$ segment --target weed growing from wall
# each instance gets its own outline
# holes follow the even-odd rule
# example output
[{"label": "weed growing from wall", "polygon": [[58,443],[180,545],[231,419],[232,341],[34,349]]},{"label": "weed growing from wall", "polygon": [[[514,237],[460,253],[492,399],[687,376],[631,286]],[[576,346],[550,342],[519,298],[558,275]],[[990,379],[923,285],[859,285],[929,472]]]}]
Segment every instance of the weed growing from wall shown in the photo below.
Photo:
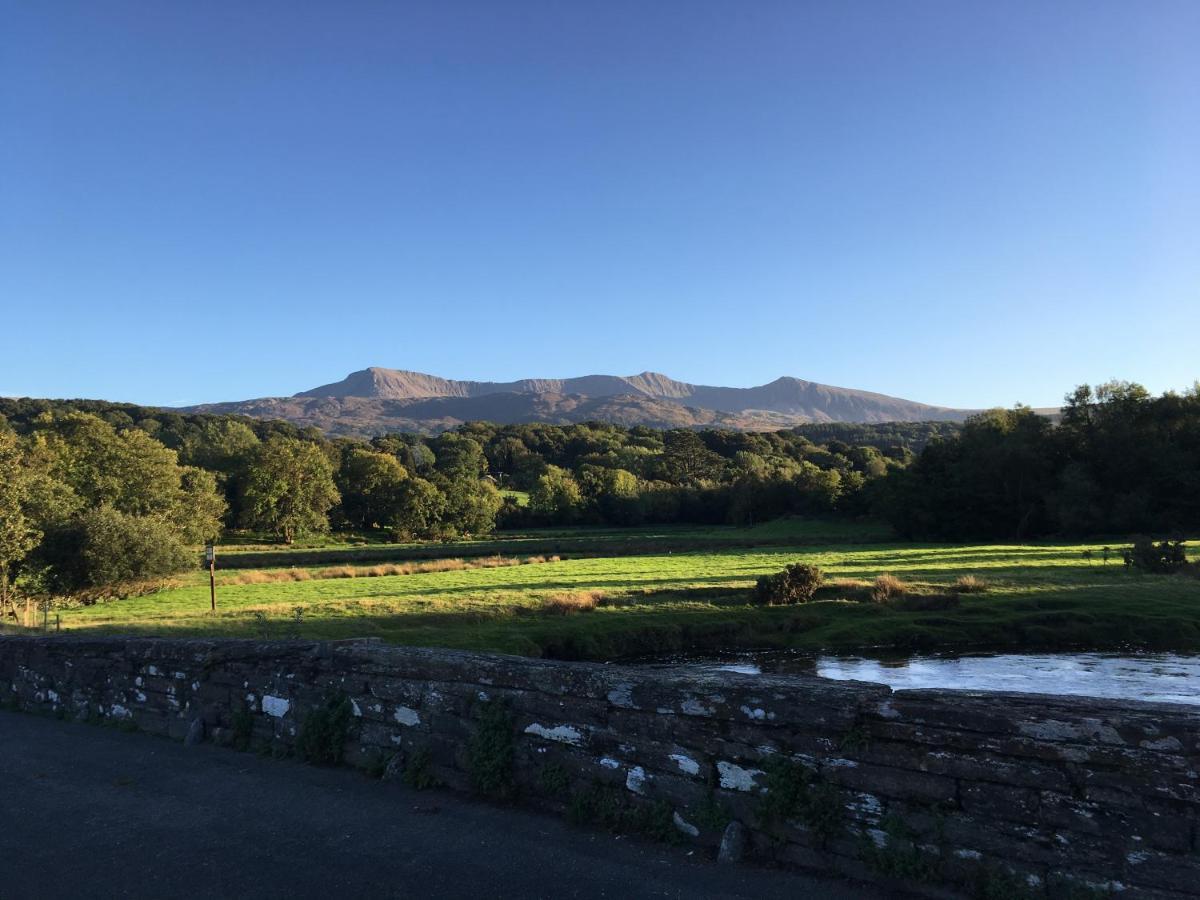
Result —
[{"label": "weed growing from wall", "polygon": [[323,705],[309,711],[302,722],[297,738],[295,748],[296,755],[301,761],[315,765],[335,765],[341,762],[345,744],[349,736],[353,718],[351,704],[345,696],[333,697]]},{"label": "weed growing from wall", "polygon": [[561,763],[551,762],[542,767],[538,776],[538,787],[541,792],[549,797],[560,798],[567,796],[570,785],[570,778],[566,769]]},{"label": "weed growing from wall", "polygon": [[244,752],[250,749],[252,737],[254,718],[249,709],[243,707],[233,711],[230,722],[231,732],[231,746],[236,750]]},{"label": "weed growing from wall", "polygon": [[468,754],[470,780],[474,789],[484,796],[498,800],[509,800],[516,796],[516,785],[513,774],[514,752],[513,719],[506,706],[498,700],[481,704],[478,726],[469,743]]},{"label": "weed growing from wall", "polygon": [[765,779],[763,783],[764,793],[760,795],[756,812],[760,824],[766,831],[785,821],[798,821],[810,830],[819,843],[823,845],[844,831],[844,814],[840,794],[834,786],[822,780],[815,772],[788,758],[780,756],[768,759],[764,764]]},{"label": "weed growing from wall", "polygon": [[923,854],[918,845],[916,836],[899,816],[890,813],[881,820],[879,828],[885,838],[881,847],[867,833],[863,835],[861,857],[868,866],[879,874],[910,881],[925,882],[934,881],[939,873],[936,863]]},{"label": "weed growing from wall", "polygon": [[971,885],[971,895],[978,900],[1031,900],[1044,895],[1039,891],[1035,891],[1022,879],[1012,872],[994,865],[982,865],[978,869]]},{"label": "weed growing from wall", "polygon": [[387,771],[390,762],[392,758],[392,754],[387,754],[378,749],[373,749],[366,757],[364,764],[364,772],[370,777],[374,779],[381,780]]},{"label": "weed growing from wall", "polygon": [[855,753],[865,750],[869,747],[870,737],[862,720],[857,720],[842,737],[839,743],[839,749],[843,752]]},{"label": "weed growing from wall", "polygon": [[597,825],[615,833],[640,834],[661,842],[676,844],[682,842],[682,836],[674,823],[672,806],[664,800],[651,803],[635,801],[629,798],[620,790],[594,782],[590,787],[573,794],[568,805],[567,816],[571,823],[581,825]]},{"label": "weed growing from wall", "polygon": [[428,748],[422,747],[409,752],[400,780],[407,786],[419,790],[426,790],[439,786],[440,782],[432,768],[432,756]]},{"label": "weed growing from wall", "polygon": [[713,831],[719,831],[725,828],[732,819],[732,815],[727,807],[718,800],[711,792],[704,800],[688,809],[688,817],[694,824],[703,829]]}]

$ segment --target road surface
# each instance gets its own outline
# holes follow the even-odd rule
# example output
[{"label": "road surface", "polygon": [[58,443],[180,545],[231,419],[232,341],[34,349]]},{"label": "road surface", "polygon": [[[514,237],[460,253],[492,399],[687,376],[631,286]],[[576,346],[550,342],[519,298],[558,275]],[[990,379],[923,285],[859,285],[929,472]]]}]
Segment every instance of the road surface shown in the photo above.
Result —
[{"label": "road surface", "polygon": [[339,900],[343,897],[725,898],[853,900],[883,897],[880,893],[842,881],[752,866],[721,866],[695,853],[571,826],[551,815],[489,805],[443,791],[422,792],[376,781],[349,769],[319,769],[208,746],[190,747],[151,736],[3,711],[0,715],[0,899],[106,897],[277,897]]}]

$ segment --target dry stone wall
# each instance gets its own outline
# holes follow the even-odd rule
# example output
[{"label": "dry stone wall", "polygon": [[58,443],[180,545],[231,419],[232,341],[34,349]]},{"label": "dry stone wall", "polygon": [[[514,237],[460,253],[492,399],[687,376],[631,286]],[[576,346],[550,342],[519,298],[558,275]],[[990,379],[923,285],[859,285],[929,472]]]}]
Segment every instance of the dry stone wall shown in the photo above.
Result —
[{"label": "dry stone wall", "polygon": [[334,643],[0,637],[0,700],[23,710],[112,723],[159,734],[290,753],[336,718],[329,710],[348,709],[343,761],[422,784],[438,783],[559,810],[577,820],[715,848],[732,822],[744,827],[749,855],[786,864],[828,870],[927,892],[989,896],[1178,898],[1200,896],[1200,712],[1184,706],[952,691],[892,691],[883,686],[799,676],[776,677],[665,671],[352,642]]}]

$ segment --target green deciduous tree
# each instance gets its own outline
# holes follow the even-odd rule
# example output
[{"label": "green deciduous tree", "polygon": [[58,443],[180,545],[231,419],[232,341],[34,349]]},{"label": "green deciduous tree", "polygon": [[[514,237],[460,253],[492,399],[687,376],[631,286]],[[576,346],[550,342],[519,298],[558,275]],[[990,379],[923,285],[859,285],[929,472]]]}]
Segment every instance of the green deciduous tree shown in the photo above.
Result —
[{"label": "green deciduous tree", "polygon": [[22,463],[22,456],[17,439],[12,433],[0,430],[0,617],[10,610],[15,614],[10,595],[10,586],[17,567],[37,544],[41,535],[26,514],[25,506],[29,498],[27,475]]},{"label": "green deciduous tree", "polygon": [[180,495],[176,510],[169,518],[185,543],[199,544],[215,540],[222,530],[222,519],[226,511],[226,504],[217,487],[217,476],[212,472],[196,467],[180,467]]},{"label": "green deciduous tree", "polygon": [[439,480],[439,487],[446,499],[446,508],[442,523],[443,531],[469,535],[483,535],[491,533],[495,528],[496,518],[502,504],[501,494],[489,480],[469,477],[463,477],[452,480]]},{"label": "green deciduous tree", "polygon": [[569,471],[557,466],[549,466],[544,474],[538,478],[529,496],[529,508],[534,515],[557,522],[568,522],[575,518],[582,504],[583,496],[579,485]]},{"label": "green deciduous tree", "polygon": [[395,517],[403,484],[410,476],[394,455],[353,447],[345,456],[338,474],[337,483],[342,499],[342,510],[347,523],[358,528],[372,528],[385,525]]},{"label": "green deciduous tree", "polygon": [[700,436],[693,431],[682,429],[676,429],[667,432],[664,438],[664,450],[662,462],[667,480],[682,484],[704,482],[718,477],[725,463],[721,456],[707,448]]},{"label": "green deciduous tree", "polygon": [[333,466],[326,455],[315,443],[276,435],[258,447],[248,467],[243,490],[242,516],[245,526],[260,529],[279,535],[286,543],[292,543],[297,535],[329,530],[328,511],[340,499],[333,477]]},{"label": "green deciduous tree", "polygon": [[388,524],[397,534],[406,537],[428,538],[437,534],[446,510],[447,501],[445,496],[438,487],[426,479],[415,477],[407,480],[401,485],[398,494],[398,505]]},{"label": "green deciduous tree", "polygon": [[195,557],[183,544],[177,529],[164,520],[154,517],[132,515],[104,505],[87,511],[47,532],[38,554],[43,567],[41,577],[45,590],[55,594],[81,594],[92,589],[159,578],[182,570],[195,563]]}]

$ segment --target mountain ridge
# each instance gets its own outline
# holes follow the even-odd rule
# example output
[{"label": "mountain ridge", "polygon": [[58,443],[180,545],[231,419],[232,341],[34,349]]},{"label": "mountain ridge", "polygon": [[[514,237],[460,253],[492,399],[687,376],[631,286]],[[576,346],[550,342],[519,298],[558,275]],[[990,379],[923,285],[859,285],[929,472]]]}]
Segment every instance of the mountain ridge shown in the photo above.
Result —
[{"label": "mountain ridge", "polygon": [[776,430],[812,422],[959,421],[975,411],[935,406],[878,393],[834,386],[783,376],[763,385],[744,388],[691,384],[651,370],[628,376],[595,374],[566,378],[530,378],[504,382],[456,380],[409,370],[372,367],[350,373],[346,378],[289,396],[189,406],[188,411],[244,414],[261,418],[279,418],[338,434],[371,435],[391,431],[441,431],[474,419],[509,424],[540,422],[552,424],[598,421],[663,428],[721,427],[742,430]]}]

